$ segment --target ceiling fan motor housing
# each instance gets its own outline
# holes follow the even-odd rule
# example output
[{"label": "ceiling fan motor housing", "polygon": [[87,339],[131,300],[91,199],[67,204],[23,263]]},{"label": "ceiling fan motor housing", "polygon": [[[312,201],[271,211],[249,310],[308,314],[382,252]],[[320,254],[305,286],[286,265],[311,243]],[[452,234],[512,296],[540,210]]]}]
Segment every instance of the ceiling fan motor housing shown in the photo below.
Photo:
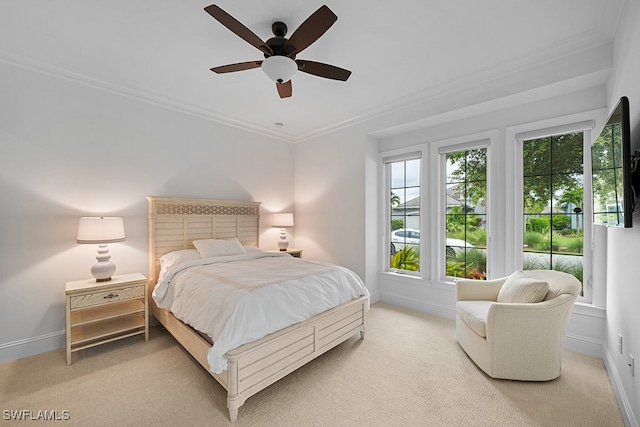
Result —
[{"label": "ceiling fan motor housing", "polygon": [[287,32],[287,28],[286,24],[280,21],[277,21],[272,24],[272,30],[273,34],[277,37],[283,37],[285,36]]}]

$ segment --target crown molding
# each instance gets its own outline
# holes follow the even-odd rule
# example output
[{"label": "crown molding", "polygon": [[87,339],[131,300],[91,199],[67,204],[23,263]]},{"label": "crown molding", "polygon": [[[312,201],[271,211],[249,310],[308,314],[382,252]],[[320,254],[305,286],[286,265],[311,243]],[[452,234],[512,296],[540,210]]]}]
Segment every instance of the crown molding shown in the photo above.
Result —
[{"label": "crown molding", "polygon": [[76,72],[28,57],[5,51],[0,50],[0,62],[41,74],[89,87],[106,92],[171,110],[239,129],[286,142],[293,143],[294,139],[289,136],[284,136],[267,128],[253,125],[220,114],[203,108],[163,96],[121,85],[116,84],[97,78]]},{"label": "crown molding", "polygon": [[[595,73],[597,80],[613,66],[613,44],[600,30],[595,29],[579,35],[557,42],[553,47],[523,54],[518,58],[495,64],[482,70],[471,73],[461,78],[452,79],[430,88],[415,93],[409,97],[405,96],[386,103],[382,106],[372,108],[355,117],[298,136],[294,141],[299,142],[311,139],[391,114],[421,107],[431,103],[441,103],[446,97],[457,97],[461,99],[469,98],[469,105],[461,110],[468,110],[477,103],[470,99],[468,95],[475,92],[480,88],[485,88],[518,75],[525,75],[541,68],[553,69],[555,65],[571,57],[592,57],[603,64],[596,64],[597,71],[587,70],[582,75],[587,77],[581,80],[579,76],[558,80],[558,83],[565,81],[570,82],[582,81],[584,83],[592,82]],[[535,89],[523,87],[514,89],[510,96],[515,94],[529,92]],[[552,82],[543,86],[552,86]],[[386,133],[380,130],[380,134]],[[500,96],[496,99],[504,98]]]},{"label": "crown molding", "polygon": [[[479,88],[518,74],[525,74],[533,69],[545,66],[553,67],[554,63],[564,60],[569,56],[588,55],[592,50],[596,56],[599,49],[608,48],[612,49],[612,43],[604,29],[598,28],[585,33],[560,41],[550,48],[524,54],[518,58],[502,62],[459,78],[449,80],[438,85],[369,109],[355,116],[299,134],[291,134],[252,124],[226,116],[220,113],[164,96],[113,83],[24,56],[0,50],[0,61],[15,66],[132,99],[193,116],[270,138],[290,143],[302,142],[352,126],[388,115],[437,102],[447,97],[456,96],[463,99]],[[610,29],[617,20],[603,18],[603,24]]]}]

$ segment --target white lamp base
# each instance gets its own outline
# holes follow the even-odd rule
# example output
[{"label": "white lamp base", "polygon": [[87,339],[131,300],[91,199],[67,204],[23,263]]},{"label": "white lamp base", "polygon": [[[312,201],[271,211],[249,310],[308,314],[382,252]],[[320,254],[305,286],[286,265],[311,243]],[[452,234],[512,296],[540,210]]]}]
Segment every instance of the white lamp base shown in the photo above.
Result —
[{"label": "white lamp base", "polygon": [[108,247],[107,245],[98,245],[98,256],[96,256],[98,263],[94,264],[91,269],[91,274],[95,277],[97,282],[109,281],[112,277],[116,270],[116,266],[109,261],[110,257]]},{"label": "white lamp base", "polygon": [[286,251],[289,245],[289,242],[285,240],[282,240],[278,242],[277,245],[280,251]]},{"label": "white lamp base", "polygon": [[282,227],[280,237],[281,240],[277,242],[277,245],[280,251],[286,251],[290,243],[286,240],[287,236],[286,230]]}]

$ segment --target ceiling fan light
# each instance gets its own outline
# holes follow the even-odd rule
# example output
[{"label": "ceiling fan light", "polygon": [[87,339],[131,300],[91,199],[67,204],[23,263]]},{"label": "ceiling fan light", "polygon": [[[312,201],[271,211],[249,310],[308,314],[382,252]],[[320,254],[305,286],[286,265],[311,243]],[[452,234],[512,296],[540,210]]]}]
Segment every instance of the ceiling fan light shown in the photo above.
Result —
[{"label": "ceiling fan light", "polygon": [[297,71],[298,67],[295,61],[285,56],[271,56],[263,61],[261,67],[265,74],[273,81],[277,83],[283,83],[289,81]]}]

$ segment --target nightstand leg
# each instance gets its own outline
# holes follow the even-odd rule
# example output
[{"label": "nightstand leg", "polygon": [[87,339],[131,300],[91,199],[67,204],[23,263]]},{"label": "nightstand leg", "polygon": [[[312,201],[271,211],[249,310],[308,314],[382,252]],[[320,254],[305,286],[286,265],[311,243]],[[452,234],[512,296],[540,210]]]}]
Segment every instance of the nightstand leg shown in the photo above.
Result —
[{"label": "nightstand leg", "polygon": [[71,356],[71,341],[70,318],[70,310],[71,306],[70,303],[70,299],[67,295],[66,300],[66,333],[65,337],[66,345],[66,353],[67,365],[70,365],[72,363]]},{"label": "nightstand leg", "polygon": [[149,284],[147,283],[145,286],[145,293],[144,302],[145,306],[144,315],[144,320],[145,334],[144,332],[145,341],[149,341],[149,306],[148,302],[149,298],[148,291]]}]

